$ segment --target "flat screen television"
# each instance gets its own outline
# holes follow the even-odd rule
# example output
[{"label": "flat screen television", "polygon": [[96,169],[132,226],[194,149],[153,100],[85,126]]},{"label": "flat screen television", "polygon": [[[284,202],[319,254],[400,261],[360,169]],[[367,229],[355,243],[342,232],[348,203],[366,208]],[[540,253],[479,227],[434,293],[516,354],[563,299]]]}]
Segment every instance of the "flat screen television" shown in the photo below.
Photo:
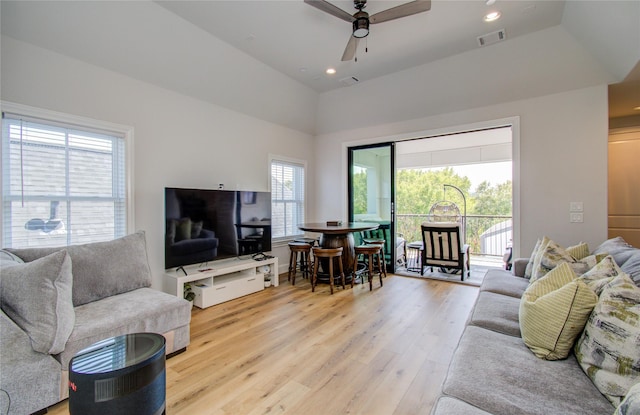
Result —
[{"label": "flat screen television", "polygon": [[199,264],[226,258],[247,256],[271,250],[271,192],[216,190],[176,188],[165,188],[165,269],[194,264]]}]

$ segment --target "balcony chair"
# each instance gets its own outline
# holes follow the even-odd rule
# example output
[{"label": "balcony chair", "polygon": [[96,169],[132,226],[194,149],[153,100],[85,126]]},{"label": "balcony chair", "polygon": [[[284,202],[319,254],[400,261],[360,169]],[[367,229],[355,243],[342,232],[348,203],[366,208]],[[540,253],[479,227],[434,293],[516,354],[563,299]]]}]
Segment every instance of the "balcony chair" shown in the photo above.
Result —
[{"label": "balcony chair", "polygon": [[433,273],[433,266],[439,267],[444,272],[460,271],[461,277],[461,281],[470,274],[469,259],[469,244],[461,244],[461,227],[460,223],[454,222],[426,222],[421,225],[423,244],[421,271],[421,275],[424,275],[424,268],[430,266]]}]

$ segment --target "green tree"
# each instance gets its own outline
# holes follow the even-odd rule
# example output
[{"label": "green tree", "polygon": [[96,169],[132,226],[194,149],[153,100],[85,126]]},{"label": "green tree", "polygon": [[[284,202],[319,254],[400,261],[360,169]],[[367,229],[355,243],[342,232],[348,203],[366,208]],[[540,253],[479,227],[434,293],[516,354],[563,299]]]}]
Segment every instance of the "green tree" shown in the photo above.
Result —
[{"label": "green tree", "polygon": [[366,171],[364,171],[353,174],[352,178],[354,205],[354,214],[363,214],[367,213],[367,180]]},{"label": "green tree", "polygon": [[489,182],[483,181],[478,187],[472,196],[474,200],[474,209],[469,213],[484,215],[510,216],[512,213],[512,183],[510,180],[492,187]]}]

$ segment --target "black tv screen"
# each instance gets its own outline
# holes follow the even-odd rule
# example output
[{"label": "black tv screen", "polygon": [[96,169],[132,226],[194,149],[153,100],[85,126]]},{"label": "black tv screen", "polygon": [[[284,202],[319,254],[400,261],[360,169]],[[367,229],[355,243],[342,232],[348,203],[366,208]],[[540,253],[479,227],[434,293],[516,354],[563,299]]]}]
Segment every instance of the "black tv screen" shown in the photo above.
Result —
[{"label": "black tv screen", "polygon": [[247,256],[271,250],[271,192],[193,189],[177,188],[165,188],[165,269],[194,264],[200,264],[226,258]]}]

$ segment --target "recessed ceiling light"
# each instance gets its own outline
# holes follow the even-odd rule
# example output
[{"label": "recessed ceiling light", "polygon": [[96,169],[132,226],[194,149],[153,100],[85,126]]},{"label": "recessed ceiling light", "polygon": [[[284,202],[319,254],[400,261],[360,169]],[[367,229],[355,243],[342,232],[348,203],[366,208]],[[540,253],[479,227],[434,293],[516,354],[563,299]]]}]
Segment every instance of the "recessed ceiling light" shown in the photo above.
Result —
[{"label": "recessed ceiling light", "polygon": [[332,75],[336,73],[336,70],[333,68],[328,68],[326,71],[327,74]]},{"label": "recessed ceiling light", "polygon": [[501,15],[502,14],[498,11],[493,11],[485,15],[484,20],[487,22],[491,22],[499,19]]},{"label": "recessed ceiling light", "polygon": [[488,6],[489,6],[493,5],[496,1],[497,0],[486,0],[485,4]]}]

